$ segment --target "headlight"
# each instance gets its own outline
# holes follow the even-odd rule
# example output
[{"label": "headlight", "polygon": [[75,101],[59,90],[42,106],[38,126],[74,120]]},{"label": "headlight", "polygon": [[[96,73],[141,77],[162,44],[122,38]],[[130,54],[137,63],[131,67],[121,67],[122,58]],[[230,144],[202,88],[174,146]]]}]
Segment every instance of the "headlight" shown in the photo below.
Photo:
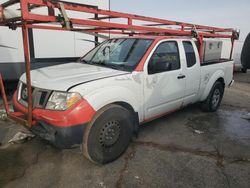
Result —
[{"label": "headlight", "polygon": [[69,108],[76,103],[81,99],[81,97],[79,93],[75,93],[61,92],[54,91],[50,97],[47,103],[46,108],[46,109],[55,110],[65,110]]}]

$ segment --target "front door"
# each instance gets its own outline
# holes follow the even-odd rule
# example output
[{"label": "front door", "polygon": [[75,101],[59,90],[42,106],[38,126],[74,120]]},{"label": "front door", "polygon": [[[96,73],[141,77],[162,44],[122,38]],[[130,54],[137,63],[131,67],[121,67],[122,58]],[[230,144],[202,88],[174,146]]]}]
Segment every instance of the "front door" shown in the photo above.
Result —
[{"label": "front door", "polygon": [[177,109],[181,107],[183,100],[185,89],[185,76],[182,69],[178,45],[177,41],[166,41],[159,44],[148,63],[148,70],[145,74],[144,94],[145,98],[145,121],[146,121],[169,112]]}]

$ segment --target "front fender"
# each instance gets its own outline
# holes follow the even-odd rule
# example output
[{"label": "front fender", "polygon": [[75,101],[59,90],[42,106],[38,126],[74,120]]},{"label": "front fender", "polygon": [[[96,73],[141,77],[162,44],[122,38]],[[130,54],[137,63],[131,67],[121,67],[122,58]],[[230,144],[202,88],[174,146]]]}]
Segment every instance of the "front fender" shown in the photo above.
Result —
[{"label": "front fender", "polygon": [[225,76],[223,71],[222,70],[218,70],[210,76],[208,75],[210,74],[205,75],[204,79],[202,80],[204,85],[205,85],[205,88],[202,95],[201,96],[201,101],[207,100],[206,99],[208,96],[215,82],[220,78],[224,78],[224,76]]},{"label": "front fender", "polygon": [[143,108],[141,104],[143,104],[143,99],[141,96],[140,98],[136,97],[135,93],[132,91],[126,88],[117,86],[112,86],[110,87],[105,87],[95,90],[88,94],[83,97],[89,102],[90,105],[97,111],[101,109],[101,108],[109,104],[117,102],[123,102],[127,103],[133,107],[134,111],[139,113],[139,117],[142,117],[142,110]]}]

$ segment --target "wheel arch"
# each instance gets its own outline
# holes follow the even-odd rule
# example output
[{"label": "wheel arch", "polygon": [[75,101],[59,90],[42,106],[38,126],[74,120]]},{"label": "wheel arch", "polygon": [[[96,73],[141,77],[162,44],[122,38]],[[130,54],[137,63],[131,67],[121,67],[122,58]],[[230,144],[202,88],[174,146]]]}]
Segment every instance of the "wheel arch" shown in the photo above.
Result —
[{"label": "wheel arch", "polygon": [[134,125],[134,132],[137,136],[138,135],[139,123],[139,116],[138,112],[136,112],[132,106],[128,103],[120,101],[113,103],[121,106],[125,108],[131,112],[133,117]]},{"label": "wheel arch", "polygon": [[217,79],[216,82],[218,81],[222,83],[225,88],[225,81],[223,77],[221,77]]},{"label": "wheel arch", "polygon": [[210,78],[205,88],[200,101],[202,101],[206,100],[206,99],[208,96],[210,92],[213,87],[213,86],[216,81],[220,81],[223,85],[224,86],[225,86],[224,73],[222,70],[219,70],[215,72]]},{"label": "wheel arch", "polygon": [[[133,122],[134,129],[135,130],[133,130],[136,135],[138,134],[139,124],[139,116],[138,112],[136,112],[133,106],[127,102],[121,101],[117,101],[107,104],[99,109],[96,114],[97,114],[101,111],[102,111],[108,107],[109,106],[113,104],[118,105],[126,109],[131,113],[133,120],[134,124]],[[94,116],[93,119],[95,118]]]}]

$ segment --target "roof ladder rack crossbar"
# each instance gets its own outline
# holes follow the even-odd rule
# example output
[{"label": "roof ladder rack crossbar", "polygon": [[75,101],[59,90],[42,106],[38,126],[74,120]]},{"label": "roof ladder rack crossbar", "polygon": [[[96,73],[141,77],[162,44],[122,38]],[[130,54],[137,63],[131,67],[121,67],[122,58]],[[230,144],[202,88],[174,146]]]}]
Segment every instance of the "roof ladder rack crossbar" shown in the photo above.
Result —
[{"label": "roof ladder rack crossbar", "polygon": [[[61,17],[63,17],[67,26],[67,24],[71,23],[73,29],[75,25],[83,27],[90,26],[106,28],[99,31],[100,32],[104,31],[108,31],[112,28],[115,28],[120,31],[126,31],[127,33],[142,34],[147,32],[149,33],[162,34],[184,36],[192,36],[192,29],[196,28],[197,32],[204,37],[223,38],[232,38],[234,29],[228,28],[222,28],[206,26],[197,24],[193,24],[184,22],[180,22],[156,18],[142,16],[112,11],[107,10],[99,9],[95,7],[82,4],[66,2],[67,1],[43,0],[12,0],[3,4],[2,8],[6,8],[15,3],[20,3],[20,9],[22,13],[22,17],[18,21],[26,21],[30,27],[36,28],[36,25],[32,23],[50,23],[51,26],[45,25],[39,25],[39,29],[57,29],[54,27],[50,27],[60,22],[59,16],[48,14],[49,15],[44,15],[32,12],[28,7],[44,7],[50,9],[58,9],[61,13]],[[98,16],[96,19],[92,18],[88,19],[76,18],[65,17],[67,11],[74,11],[82,13],[97,14]],[[118,22],[112,21],[115,19],[121,19],[125,20],[125,23]],[[68,24],[68,26],[63,29],[67,30],[71,30]],[[142,24],[134,24],[139,21],[144,23]],[[173,25],[176,28],[168,28]],[[168,26],[168,27],[156,27],[158,26]],[[58,30],[62,30],[58,26],[57,24]],[[68,19],[67,21],[64,19]],[[14,21],[17,22],[18,20]]]}]

